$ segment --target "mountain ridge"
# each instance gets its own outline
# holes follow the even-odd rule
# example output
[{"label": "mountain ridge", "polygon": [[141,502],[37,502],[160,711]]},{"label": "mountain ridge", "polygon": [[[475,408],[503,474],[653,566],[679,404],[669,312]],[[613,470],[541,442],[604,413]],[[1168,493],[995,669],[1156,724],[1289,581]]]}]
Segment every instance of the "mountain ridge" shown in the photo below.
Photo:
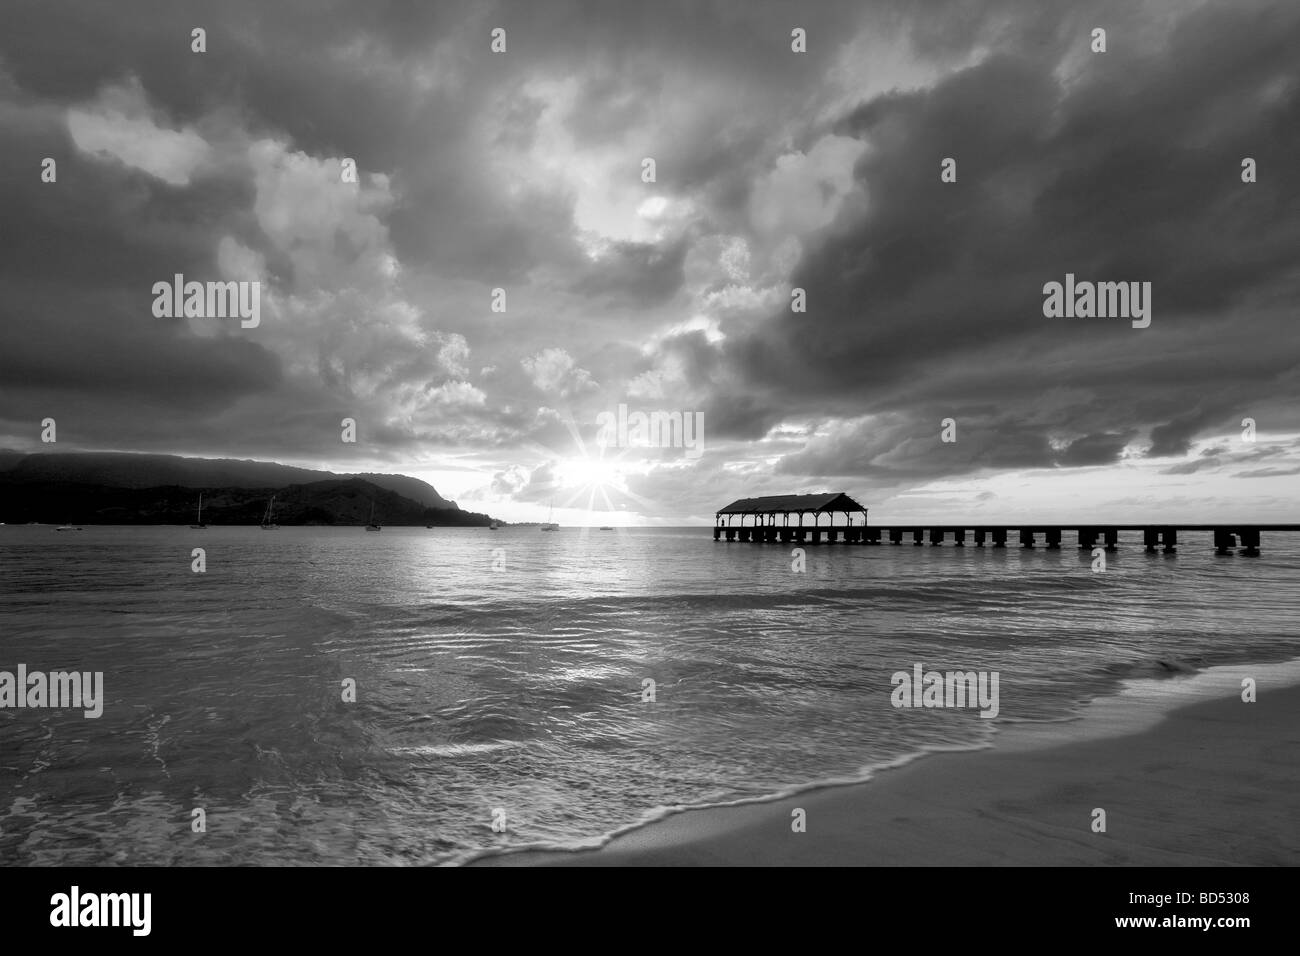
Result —
[{"label": "mountain ridge", "polygon": [[488,515],[462,510],[426,482],[404,475],[346,475],[252,460],[206,459],[127,453],[82,453],[22,454],[0,448],[0,522],[12,524],[73,522],[84,524],[187,524],[194,521],[199,493],[204,495],[204,522],[214,525],[258,525],[272,495],[276,496],[275,520],[282,525],[363,525],[369,522],[372,504],[377,524],[399,526],[486,526],[494,520]]},{"label": "mountain ridge", "polygon": [[171,486],[197,489],[222,487],[237,488],[278,488],[318,481],[360,479],[402,495],[427,507],[439,509],[459,509],[456,503],[440,495],[431,484],[409,476],[374,473],[337,473],[321,469],[310,469],[251,459],[217,459],[135,452],[51,452],[23,453],[0,448],[0,482],[13,484],[42,482],[75,483],[137,489]]}]

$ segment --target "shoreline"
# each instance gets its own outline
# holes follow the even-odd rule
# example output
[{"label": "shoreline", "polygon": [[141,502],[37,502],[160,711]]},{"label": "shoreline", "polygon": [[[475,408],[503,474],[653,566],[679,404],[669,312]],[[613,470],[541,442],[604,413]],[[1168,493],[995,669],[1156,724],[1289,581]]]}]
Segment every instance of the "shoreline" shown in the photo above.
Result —
[{"label": "shoreline", "polygon": [[[993,747],[924,754],[859,782],[814,785],[788,796],[680,811],[619,832],[596,849],[527,849],[490,853],[465,862],[469,866],[771,865],[1293,865],[1300,861],[1300,838],[1287,797],[1300,786],[1300,768],[1291,756],[1300,748],[1300,660],[1280,664],[1218,666],[1184,677],[1127,681],[1118,694],[1092,701],[1070,722],[1000,725]],[[1241,679],[1248,675],[1257,682],[1256,703],[1241,701]],[[792,813],[804,810],[806,832],[792,832]],[[1105,810],[1106,832],[1093,832],[1095,808]]]}]

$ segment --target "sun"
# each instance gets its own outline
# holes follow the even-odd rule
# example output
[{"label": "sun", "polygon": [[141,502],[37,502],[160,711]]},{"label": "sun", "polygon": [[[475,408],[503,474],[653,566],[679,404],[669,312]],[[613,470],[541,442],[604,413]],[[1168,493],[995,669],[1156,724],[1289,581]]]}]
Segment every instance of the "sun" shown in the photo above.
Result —
[{"label": "sun", "polygon": [[616,461],[602,458],[576,457],[561,462],[557,467],[557,479],[562,487],[588,492],[595,492],[603,490],[620,490],[623,483],[622,471]]},{"label": "sun", "polygon": [[586,442],[571,415],[565,421],[573,441],[573,447],[568,454],[559,454],[556,450],[538,446],[538,450],[546,455],[551,470],[547,499],[557,508],[583,511],[590,515],[596,512],[621,512],[629,507],[652,508],[655,504],[635,491],[636,479],[646,473],[643,463],[629,457],[629,448],[620,448],[615,451]]}]

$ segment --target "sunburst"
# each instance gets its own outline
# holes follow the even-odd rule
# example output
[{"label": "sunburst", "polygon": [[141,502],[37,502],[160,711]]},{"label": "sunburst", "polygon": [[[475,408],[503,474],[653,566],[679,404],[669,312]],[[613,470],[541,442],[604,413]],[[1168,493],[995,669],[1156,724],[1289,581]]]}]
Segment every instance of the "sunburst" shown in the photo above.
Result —
[{"label": "sunburst", "polygon": [[627,478],[637,471],[628,457],[629,448],[612,449],[587,444],[571,414],[564,422],[572,439],[572,448],[563,450],[545,449],[554,464],[553,475],[558,507],[579,509],[589,512],[618,512],[631,502],[644,508],[653,508],[653,502],[630,490]]}]

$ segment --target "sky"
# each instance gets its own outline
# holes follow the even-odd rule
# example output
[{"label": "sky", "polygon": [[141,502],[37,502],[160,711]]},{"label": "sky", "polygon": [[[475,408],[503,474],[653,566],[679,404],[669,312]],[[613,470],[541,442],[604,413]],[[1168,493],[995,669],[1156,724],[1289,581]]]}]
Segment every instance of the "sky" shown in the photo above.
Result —
[{"label": "sky", "polygon": [[[713,2],[345,3],[9,2],[0,51],[0,446],[27,451],[116,450],[272,460],[344,472],[385,471],[422,477],[464,507],[508,519],[620,525],[705,523],[735,497],[845,490],[881,520],[1299,520],[1300,430],[1300,4],[1277,2]],[[1044,315],[1045,283],[1150,282],[1150,320]],[[257,282],[261,319],[156,316],[154,283]],[[697,427],[687,437],[607,427],[622,405],[629,416],[678,413]],[[41,443],[44,419],[56,419],[56,444]]]}]

